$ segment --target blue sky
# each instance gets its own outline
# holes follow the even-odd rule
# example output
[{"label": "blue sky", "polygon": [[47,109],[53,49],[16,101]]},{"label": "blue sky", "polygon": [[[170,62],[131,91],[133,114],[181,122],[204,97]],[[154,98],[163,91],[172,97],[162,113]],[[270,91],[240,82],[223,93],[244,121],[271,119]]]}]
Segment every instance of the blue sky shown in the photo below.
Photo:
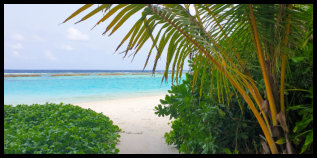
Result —
[{"label": "blue sky", "polygon": [[[58,25],[62,22],[82,5],[66,4],[20,4],[4,4],[4,69],[92,69],[115,70],[142,70],[149,50],[152,43],[148,41],[134,59],[131,64],[132,57],[123,59],[123,54],[114,53],[118,45],[134,23],[133,22],[138,19],[141,13],[131,17],[119,30],[110,37],[107,35],[103,36],[102,34],[109,23],[114,17],[113,16],[107,21],[99,25],[92,30],[91,29],[97,21],[102,17],[101,13],[94,15],[92,18],[77,24],[73,24],[88,13],[84,12],[77,17],[64,24]],[[166,52],[159,61],[157,68],[159,70],[165,69],[166,56]],[[145,70],[151,70],[153,66],[153,54]],[[123,51],[125,47],[124,44],[118,52]],[[189,70],[186,63],[183,70]]]}]

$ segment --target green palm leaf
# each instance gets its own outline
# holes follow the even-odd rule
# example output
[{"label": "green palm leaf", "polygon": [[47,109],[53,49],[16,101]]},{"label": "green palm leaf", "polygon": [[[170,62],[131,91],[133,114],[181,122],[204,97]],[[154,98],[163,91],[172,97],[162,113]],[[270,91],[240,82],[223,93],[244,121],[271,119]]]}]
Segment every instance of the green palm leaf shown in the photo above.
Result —
[{"label": "green palm leaf", "polygon": [[[281,64],[281,52],[286,52],[288,58],[293,55],[291,49],[298,45],[305,45],[306,41],[312,36],[312,5],[304,5],[298,4],[294,6],[292,10],[285,9],[286,7],[280,4],[255,5],[239,4],[195,4],[193,6],[196,11],[196,15],[191,15],[189,11],[190,5],[168,4],[119,4],[110,9],[111,4],[103,4],[89,13],[78,22],[84,21],[104,9],[108,11],[96,24],[95,26],[117,13],[116,17],[109,24],[103,34],[112,29],[110,35],[117,31],[129,18],[142,12],[142,16],[134,23],[117,48],[116,51],[128,40],[128,46],[124,52],[126,56],[130,50],[135,49],[131,55],[135,56],[149,39],[152,43],[145,62],[144,67],[146,67],[153,51],[156,50],[153,68],[153,74],[155,72],[157,64],[163,53],[166,53],[166,61],[165,70],[162,80],[167,81],[170,64],[172,70],[171,81],[178,83],[182,74],[184,62],[190,54],[196,54],[193,71],[194,75],[193,86],[198,83],[197,79],[198,71],[202,68],[204,74],[200,78],[200,87],[204,86],[204,81],[205,73],[211,73],[210,93],[217,89],[219,103],[228,102],[228,107],[232,96],[237,94],[237,90],[252,111],[263,131],[272,153],[278,153],[275,143],[272,138],[271,126],[261,108],[264,101],[262,95],[269,97],[271,116],[273,119],[273,125],[276,125],[274,109],[279,109],[279,103],[275,100],[279,97],[277,93],[279,85],[278,81]],[[259,87],[263,87],[260,82],[255,82],[254,78],[258,78],[260,76],[251,76],[249,72],[262,72],[269,75],[263,77],[267,91],[264,94]],[[92,5],[84,5],[64,21],[65,22],[71,19]],[[288,35],[286,27],[288,22],[292,33]],[[281,41],[288,37],[288,44],[286,45]],[[240,108],[243,112],[243,106],[239,103]],[[213,85],[215,78],[217,84]],[[200,97],[203,93],[200,89]],[[257,59],[261,62],[256,64]],[[211,71],[206,71],[208,67]],[[255,102],[258,106],[253,106]],[[271,91],[269,87],[273,87]]]}]

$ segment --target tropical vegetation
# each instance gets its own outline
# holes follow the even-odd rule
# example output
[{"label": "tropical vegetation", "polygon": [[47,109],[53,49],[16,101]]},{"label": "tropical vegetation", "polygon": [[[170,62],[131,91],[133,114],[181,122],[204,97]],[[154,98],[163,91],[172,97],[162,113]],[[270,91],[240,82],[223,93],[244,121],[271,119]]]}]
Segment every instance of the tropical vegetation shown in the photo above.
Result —
[{"label": "tropical vegetation", "polygon": [[[114,16],[103,34],[110,32],[111,36],[133,15],[140,17],[131,27],[116,50],[117,50],[127,42],[126,48],[122,53],[126,56],[130,50],[136,50],[129,54],[135,56],[148,41],[152,42],[144,67],[145,68],[151,55],[155,56],[153,70],[154,74],[158,60],[166,51],[166,66],[164,75],[162,79],[166,81],[169,75],[168,70],[172,68],[171,80],[176,86],[180,84],[184,64],[188,57],[196,56],[193,61],[192,72],[192,93],[199,82],[199,97],[214,96],[209,103],[203,103],[192,100],[183,105],[205,106],[208,112],[215,113],[208,106],[218,106],[214,109],[222,109],[222,105],[237,106],[247,105],[261,131],[257,134],[263,138],[261,142],[262,153],[302,153],[310,148],[312,152],[313,132],[312,102],[313,94],[312,73],[313,4],[186,4],[182,5],[178,4],[103,4],[96,7],[76,23],[81,22],[102,11],[103,15],[94,27]],[[85,4],[65,20],[64,23],[93,6],[92,4]],[[209,92],[205,92],[205,76],[210,85]],[[174,120],[174,130],[177,124],[181,124],[182,120]],[[186,144],[180,151],[191,151]],[[173,103],[166,97],[166,102],[171,107]],[[204,147],[193,152],[200,152]],[[194,115],[193,111],[186,115]],[[207,138],[206,142],[214,142]],[[218,126],[213,123],[208,126]],[[211,152],[217,152],[215,147]],[[182,109],[176,108],[177,113]],[[189,10],[193,7],[194,13]],[[297,120],[299,115],[302,120]],[[305,76],[299,76],[304,72]],[[234,100],[238,97],[242,100]],[[214,118],[217,114],[211,114]]]},{"label": "tropical vegetation", "polygon": [[4,105],[4,153],[7,154],[116,154],[120,150],[115,148],[119,140],[119,127],[113,124],[113,122],[106,116],[101,113],[97,113],[90,109],[84,109],[80,107],[69,104],[64,105],[63,103],[59,104],[47,103],[42,105],[38,104],[28,105],[19,105],[15,106],[9,105]]},{"label": "tropical vegetation", "polygon": [[[166,142],[171,145],[171,144],[176,145],[180,152],[197,154],[198,153],[206,154],[211,153],[260,153],[260,146],[259,142],[263,139],[258,135],[261,131],[260,127],[256,126],[257,122],[250,110],[246,110],[246,105],[241,102],[241,96],[232,98],[229,105],[226,103],[218,103],[217,96],[217,89],[213,88],[214,93],[209,93],[212,87],[211,85],[216,84],[216,80],[211,81],[209,79],[211,74],[205,73],[206,76],[202,76],[203,71],[209,71],[207,66],[206,70],[202,69],[199,70],[197,80],[204,80],[203,82],[199,82],[192,88],[193,77],[194,78],[192,74],[186,74],[186,78],[181,84],[172,86],[165,98],[161,100],[161,104],[155,107],[155,113],[159,116],[168,116],[173,120],[171,123],[172,130],[165,134]],[[192,61],[190,61],[190,66],[193,66]]]}]

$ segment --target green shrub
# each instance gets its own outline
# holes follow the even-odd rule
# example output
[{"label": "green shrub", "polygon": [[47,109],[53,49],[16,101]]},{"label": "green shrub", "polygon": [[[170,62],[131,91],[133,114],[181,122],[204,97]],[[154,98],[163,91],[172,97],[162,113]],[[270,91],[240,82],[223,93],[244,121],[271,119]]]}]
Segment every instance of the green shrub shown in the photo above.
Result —
[{"label": "green shrub", "polygon": [[[287,105],[286,110],[288,118],[287,122],[290,130],[290,140],[294,148],[294,152],[299,153],[309,154],[313,153],[313,40],[311,39],[306,43],[308,44],[296,49],[298,56],[290,58],[289,63],[290,70],[289,70],[287,83],[285,89],[286,100]],[[282,140],[286,140],[283,137]],[[281,141],[284,143],[286,141]]]},{"label": "green shrub", "polygon": [[[186,74],[186,79],[182,83],[177,86],[172,86],[168,94],[155,109],[158,116],[170,116],[171,119],[175,119],[172,123],[172,130],[164,135],[167,143],[176,145],[180,152],[189,153],[261,153],[262,147],[260,143],[263,139],[258,134],[262,132],[251,111],[246,105],[240,95],[233,98],[228,105],[218,103],[218,91],[214,86],[213,95],[210,95],[211,75],[215,74],[205,73],[204,82],[201,82],[203,69],[200,69],[197,76],[197,83],[193,88],[192,83],[194,79],[194,75],[190,74]],[[293,149],[293,153],[313,153],[313,53],[313,44],[310,40],[306,46],[297,50],[300,55],[293,57],[288,60],[289,66],[286,76],[285,91],[285,99],[287,122],[290,133],[289,136]],[[251,68],[250,72],[254,78],[259,84],[258,88],[260,92],[265,92],[264,81],[261,72]],[[279,144],[285,144],[285,138],[283,137],[275,141]],[[207,66],[206,72],[210,72]],[[214,83],[215,87],[217,83],[214,79]],[[262,93],[261,95],[266,96]]]},{"label": "green shrub", "polygon": [[[166,141],[169,145],[174,144],[179,150],[179,152],[190,153],[200,153],[204,154],[213,153],[259,153],[261,137],[258,134],[261,130],[254,117],[250,109],[246,109],[246,104],[245,104],[240,96],[233,97],[229,104],[226,103],[222,104],[218,104],[217,91],[215,89],[213,95],[210,95],[210,74],[206,73],[204,79],[202,88],[202,92],[200,92],[201,82],[197,82],[193,90],[192,87],[193,75],[189,74],[186,74],[186,79],[181,82],[183,83],[171,87],[169,94],[165,96],[165,99],[159,101],[162,103],[155,107],[156,113],[159,116],[170,116],[170,119],[176,119],[171,123],[172,130],[165,134]],[[200,81],[202,70],[200,70],[197,81]],[[206,72],[209,71],[207,67]]]},{"label": "green shrub", "polygon": [[69,104],[66,105],[60,104],[47,103],[43,105],[34,104],[29,106],[27,105],[18,105],[14,107],[10,105],[4,105],[4,154],[20,154],[24,153],[29,154],[92,154],[116,153],[120,152],[115,147],[118,141],[120,129],[106,116],[101,113],[97,113],[90,109],[84,109],[80,107]]}]

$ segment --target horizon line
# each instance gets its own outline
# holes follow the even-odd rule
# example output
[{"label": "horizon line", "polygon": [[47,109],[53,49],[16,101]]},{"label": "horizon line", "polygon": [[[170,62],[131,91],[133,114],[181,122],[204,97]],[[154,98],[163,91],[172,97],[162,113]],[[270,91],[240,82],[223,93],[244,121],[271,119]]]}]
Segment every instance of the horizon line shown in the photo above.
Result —
[{"label": "horizon line", "polygon": [[[152,71],[151,69],[149,70],[132,69],[3,69],[6,70],[121,70],[119,71],[124,70],[130,70],[145,71]],[[157,71],[166,71],[164,70],[154,70]],[[189,71],[187,70],[182,70],[185,71]],[[169,70],[167,71],[171,71],[173,70]]]}]

